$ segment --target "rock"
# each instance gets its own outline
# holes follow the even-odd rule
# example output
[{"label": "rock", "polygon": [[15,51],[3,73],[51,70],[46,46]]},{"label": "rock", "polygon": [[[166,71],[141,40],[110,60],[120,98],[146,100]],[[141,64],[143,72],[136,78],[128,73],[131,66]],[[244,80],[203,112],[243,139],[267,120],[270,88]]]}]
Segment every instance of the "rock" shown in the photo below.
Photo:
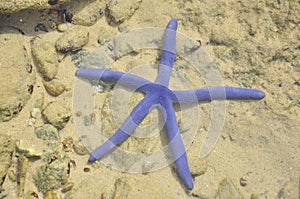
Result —
[{"label": "rock", "polygon": [[130,18],[139,7],[139,6],[142,1],[143,0],[122,0],[124,1],[111,0],[108,5],[107,8],[107,12],[106,14],[112,25],[116,25],[121,23]]},{"label": "rock", "polygon": [[119,199],[128,198],[128,194],[131,190],[131,188],[130,184],[126,178],[120,178],[116,180],[115,185],[115,189],[113,197],[113,199]]},{"label": "rock", "polygon": [[23,35],[13,34],[4,34],[0,34],[0,52],[1,58],[0,69],[1,73],[0,84],[0,122],[7,121],[14,117],[18,115],[21,110],[23,109],[27,102],[30,98],[34,87],[33,86],[35,82],[35,75],[32,71],[31,61],[26,48],[22,45],[25,41]]},{"label": "rock", "polygon": [[59,199],[59,198],[55,192],[49,191],[44,194],[44,199]]},{"label": "rock", "polygon": [[69,13],[73,14],[72,22],[73,24],[86,26],[90,26],[96,23],[104,14],[105,9],[107,0],[89,0],[83,1],[79,0],[75,0],[74,3],[68,5],[67,9]]},{"label": "rock", "polygon": [[100,27],[98,35],[98,40],[97,38],[98,43],[102,45],[103,44],[108,40],[110,36],[107,30],[104,29],[106,28]]},{"label": "rock", "polygon": [[39,108],[33,108],[30,113],[30,116],[35,119],[37,119],[41,117],[41,112]]},{"label": "rock", "polygon": [[235,45],[239,44],[242,38],[241,39],[240,35],[245,32],[242,31],[242,27],[237,24],[239,23],[233,23],[227,24],[229,23],[224,23],[221,25],[216,25],[212,26],[212,28],[210,38],[210,42],[215,44],[216,45],[232,46]]},{"label": "rock", "polygon": [[76,154],[81,155],[88,155],[89,153],[89,152],[85,146],[83,146],[83,144],[81,142],[77,141],[75,141],[73,148]]},{"label": "rock", "polygon": [[208,166],[208,162],[207,158],[204,158],[200,159],[199,156],[191,156],[193,157],[189,157],[188,162],[189,160],[190,167],[190,171],[193,176],[197,176],[202,175],[207,171]]},{"label": "rock", "polygon": [[[52,152],[54,153],[50,153],[46,154],[44,160],[46,163],[38,168],[35,173],[33,177],[35,184],[39,192],[45,193],[48,191],[52,191],[59,188],[63,187],[67,182],[69,177],[68,170],[68,163],[70,160],[64,153],[56,152]],[[55,161],[51,160],[54,157],[58,158]],[[49,162],[50,162],[52,163],[50,165]]]},{"label": "rock", "polygon": [[71,26],[67,23],[61,23],[63,24],[59,24],[57,27],[57,30],[61,32],[66,32],[70,27]]},{"label": "rock", "polygon": [[18,187],[17,188],[18,195],[21,199],[23,197],[24,193],[24,189],[26,176],[29,165],[29,161],[24,155],[20,155],[18,158],[17,167],[17,183]]},{"label": "rock", "polygon": [[65,193],[69,191],[73,188],[74,184],[73,182],[67,182],[64,186],[61,191],[63,193]]},{"label": "rock", "polygon": [[245,198],[243,197],[238,189],[230,179],[226,178],[224,178],[219,185],[219,187],[215,197],[215,199],[231,198],[232,199],[241,199]]},{"label": "rock", "polygon": [[42,149],[39,148],[31,144],[29,145],[24,143],[23,140],[20,140],[16,142],[16,149],[17,153],[19,153],[28,158],[39,158],[41,157],[43,153]]},{"label": "rock", "polygon": [[295,198],[299,197],[299,186],[298,189],[296,189],[294,188],[300,185],[300,181],[298,178],[298,181],[296,176],[296,179],[291,178],[291,181],[286,182],[283,186],[279,191],[277,195],[277,198],[280,199]]},{"label": "rock", "polygon": [[32,126],[35,125],[36,121],[36,119],[31,117],[32,118],[29,118],[28,122],[28,126]]},{"label": "rock", "polygon": [[13,153],[15,148],[15,144],[11,136],[3,134],[0,134],[0,160],[1,164],[0,165],[0,186],[2,185],[4,181],[9,168],[10,167],[12,162],[11,161],[12,153]]},{"label": "rock", "polygon": [[62,53],[66,53],[68,52],[75,51],[79,50],[88,43],[89,39],[89,34],[88,29],[83,27],[78,26],[71,29],[66,32],[57,40],[55,45],[57,50],[58,51]]},{"label": "rock", "polygon": [[81,65],[86,59],[90,54],[88,51],[83,49],[83,50],[78,51],[71,54],[71,60],[76,67],[80,67]]},{"label": "rock", "polygon": [[60,129],[64,128],[66,124],[69,120],[71,116],[71,112],[70,108],[67,107],[64,101],[56,101],[54,102],[50,102],[42,112],[42,114],[48,122],[57,128]]},{"label": "rock", "polygon": [[32,54],[36,64],[37,69],[39,73],[42,77],[44,79],[47,81],[51,80],[56,76],[58,69],[58,57],[54,47],[49,41],[45,41],[41,39],[36,39],[32,41]]},{"label": "rock", "polygon": [[30,112],[30,117],[28,121],[28,125],[31,126],[33,126],[36,122],[38,120],[42,121],[41,109],[39,108],[32,108],[32,110]]},{"label": "rock", "polygon": [[68,178],[67,168],[65,167],[56,167],[51,164],[51,165],[46,164],[46,165],[41,166],[37,171],[37,172],[33,178],[34,178],[34,180],[35,184],[39,191],[44,193],[50,190],[54,190],[60,188],[64,184],[67,182]]},{"label": "rock", "polygon": [[59,140],[60,138],[58,131],[55,127],[50,124],[45,124],[36,128],[35,129],[35,133],[37,137],[46,141],[55,140]]},{"label": "rock", "polygon": [[0,14],[9,13],[14,13],[18,12],[22,10],[29,9],[42,9],[51,8],[51,5],[60,4],[68,1],[70,0],[13,0],[15,1],[7,0],[3,0],[1,1],[0,2]]},{"label": "rock", "polygon": [[[201,158],[199,156],[200,153],[199,148],[201,145],[202,140],[200,136],[196,136],[195,138],[194,136],[193,143],[192,142],[191,146],[187,147],[188,148],[187,153],[187,157],[190,168],[190,171],[193,176],[197,176],[202,175],[207,171],[208,165],[208,159],[207,157]],[[181,125],[181,128],[185,128],[183,126],[184,124]]]},{"label": "rock", "polygon": [[55,79],[53,80],[48,82],[44,81],[43,80],[43,84],[45,88],[49,95],[50,94],[52,96],[56,97],[63,93],[64,92],[66,88],[64,84],[62,84],[59,80]]},{"label": "rock", "polygon": [[63,151],[68,152],[73,152],[74,144],[74,139],[70,136],[67,137],[61,142],[63,146]]}]

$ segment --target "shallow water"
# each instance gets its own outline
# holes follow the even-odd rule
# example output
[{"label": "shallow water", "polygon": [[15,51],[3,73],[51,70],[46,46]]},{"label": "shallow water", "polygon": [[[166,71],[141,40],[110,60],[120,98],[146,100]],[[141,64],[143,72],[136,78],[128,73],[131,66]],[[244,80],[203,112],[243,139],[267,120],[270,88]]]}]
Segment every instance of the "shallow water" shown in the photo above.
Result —
[{"label": "shallow water", "polygon": [[[216,102],[199,104],[189,107],[176,107],[176,114],[184,139],[189,146],[187,151],[190,167],[197,172],[205,173],[194,178],[195,189],[187,191],[177,175],[174,165],[168,163],[165,153],[161,153],[156,160],[146,160],[141,164],[134,164],[144,155],[160,149],[167,143],[164,130],[159,133],[161,126],[156,128],[160,118],[155,112],[145,120],[136,136],[122,144],[121,148],[135,154],[135,157],[112,154],[107,157],[105,163],[87,164],[88,155],[79,155],[74,150],[84,135],[94,144],[86,146],[91,149],[99,145],[97,136],[101,131],[106,136],[113,134],[133,107],[143,97],[118,87],[88,87],[95,96],[89,96],[86,89],[76,90],[78,82],[74,74],[77,68],[73,59],[74,53],[58,53],[58,71],[55,78],[66,87],[65,91],[56,98],[48,94],[31,56],[31,40],[38,35],[39,39],[50,42],[54,46],[56,41],[63,33],[51,29],[49,19],[58,20],[46,11],[25,11],[9,15],[0,15],[0,26],[5,27],[1,32],[1,39],[13,37],[7,33],[11,31],[23,38],[22,46],[16,45],[8,47],[12,54],[24,46],[36,80],[31,97],[18,115],[7,122],[0,122],[1,134],[9,134],[16,140],[21,140],[25,148],[32,148],[44,154],[41,159],[35,160],[29,157],[30,163],[25,180],[24,194],[34,191],[42,197],[43,193],[38,192],[34,179],[37,169],[44,164],[53,165],[67,170],[69,159],[75,161],[76,165],[71,166],[68,181],[74,183],[73,189],[65,193],[61,193],[62,185],[53,191],[62,198],[191,198],[203,197],[214,198],[217,194],[221,198],[226,198],[225,194],[248,197],[261,197],[274,198],[282,194],[287,198],[299,198],[300,155],[299,118],[300,69],[299,34],[299,3],[295,1],[275,2],[267,1],[263,3],[226,1],[153,1],[143,0],[131,17],[124,11],[119,13],[125,15],[125,21],[115,26],[109,25],[108,21],[112,16],[106,14],[93,25],[88,27],[89,41],[80,52],[95,53],[97,60],[89,59],[88,64],[98,67],[104,67],[111,62],[110,69],[118,71],[135,73],[154,81],[160,54],[157,49],[140,49],[119,58],[111,56],[107,61],[99,56],[97,40],[106,33],[107,38],[116,36],[124,42],[145,42],[150,37],[155,38],[154,45],[159,43],[157,32],[152,33],[147,30],[145,38],[122,37],[122,31],[148,27],[163,29],[171,17],[175,17],[179,20],[178,32],[201,46],[204,51],[214,62],[213,68],[220,79],[209,73],[206,67],[201,68],[193,56],[192,63],[187,62],[181,54],[176,60],[171,78],[170,87],[174,89],[192,89],[213,85],[221,85],[259,89],[265,92],[266,97],[259,101],[227,101],[220,105]],[[45,141],[36,137],[35,128],[47,122],[44,115],[32,116],[33,110],[42,99],[43,104],[38,107],[41,112],[52,102],[57,102],[57,107],[64,106],[71,116],[63,128],[59,130],[60,141]],[[200,148],[208,131],[217,132],[221,127],[220,138],[205,160],[200,160]],[[7,198],[16,198],[18,184],[6,177],[3,187],[8,194]],[[86,97],[95,102],[94,114],[84,112],[90,109],[77,110],[76,99],[86,101]],[[45,162],[45,155],[54,151],[69,158],[61,158],[61,164]],[[39,23],[44,23],[50,32],[35,32],[34,27]],[[224,190],[220,184],[225,177],[234,185]],[[15,67],[1,53],[1,71],[9,62],[11,67]],[[17,153],[13,153],[13,165],[8,169],[17,172]],[[97,124],[101,130],[88,130],[85,122]],[[9,88],[10,81],[2,76],[2,88]],[[145,140],[138,138],[150,129],[154,131]],[[138,165],[137,170],[129,172],[132,165]],[[129,44],[119,51],[127,53]],[[72,6],[76,8],[77,1],[71,1]],[[178,46],[185,46],[179,43],[187,40],[178,40]],[[117,165],[121,162],[121,168],[113,169]],[[1,103],[7,99],[2,94]],[[26,34],[22,36],[17,28],[21,30]],[[76,9],[81,11],[82,5]],[[6,28],[11,25],[16,28]],[[204,169],[198,166],[203,165]]]}]

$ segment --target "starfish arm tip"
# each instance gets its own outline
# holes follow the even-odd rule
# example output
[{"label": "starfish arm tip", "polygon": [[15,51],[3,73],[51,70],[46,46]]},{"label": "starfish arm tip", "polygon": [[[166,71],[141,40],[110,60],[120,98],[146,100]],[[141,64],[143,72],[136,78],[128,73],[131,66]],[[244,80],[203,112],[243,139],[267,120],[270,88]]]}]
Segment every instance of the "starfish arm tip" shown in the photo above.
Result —
[{"label": "starfish arm tip", "polygon": [[89,68],[82,68],[78,69],[75,73],[75,76],[80,78],[89,79],[98,79],[100,78],[102,73],[101,69]]},{"label": "starfish arm tip", "polygon": [[92,163],[96,161],[98,159],[96,158],[91,154],[88,160],[88,162]]},{"label": "starfish arm tip", "polygon": [[78,69],[77,71],[76,69],[75,76],[78,77],[79,77],[82,71],[82,69]]},{"label": "starfish arm tip", "polygon": [[191,182],[187,184],[187,188],[190,190],[192,190],[194,187],[194,185],[192,181]]},{"label": "starfish arm tip", "polygon": [[258,89],[256,96],[257,96],[257,100],[258,98],[259,100],[264,98],[265,97],[265,93],[259,90]]},{"label": "starfish arm tip", "polygon": [[167,25],[167,27],[165,28],[173,30],[177,30],[178,24],[177,19],[176,18],[172,18]]}]

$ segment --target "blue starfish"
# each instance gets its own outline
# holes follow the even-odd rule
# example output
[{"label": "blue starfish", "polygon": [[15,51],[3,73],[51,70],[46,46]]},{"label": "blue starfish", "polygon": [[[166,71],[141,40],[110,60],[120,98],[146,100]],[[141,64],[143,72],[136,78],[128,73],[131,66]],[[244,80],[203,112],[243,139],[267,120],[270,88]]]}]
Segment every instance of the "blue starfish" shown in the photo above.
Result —
[{"label": "blue starfish", "polygon": [[100,159],[129,137],[137,127],[154,107],[158,108],[162,114],[165,122],[165,126],[173,157],[174,158],[178,174],[188,189],[193,189],[193,183],[191,174],[189,168],[185,148],[182,141],[175,114],[173,107],[173,103],[190,103],[206,101],[231,99],[229,100],[259,100],[264,98],[265,94],[258,90],[244,88],[226,87],[212,87],[195,90],[174,91],[169,89],[168,86],[173,64],[176,56],[175,54],[176,40],[177,20],[173,18],[168,24],[165,31],[163,48],[161,54],[161,58],[159,66],[158,76],[155,83],[149,81],[141,77],[126,73],[112,71],[104,69],[84,68],[77,70],[76,75],[77,77],[118,83],[122,85],[141,92],[145,94],[144,99],[138,103],[119,129],[102,145],[92,152],[88,160],[90,163]]}]

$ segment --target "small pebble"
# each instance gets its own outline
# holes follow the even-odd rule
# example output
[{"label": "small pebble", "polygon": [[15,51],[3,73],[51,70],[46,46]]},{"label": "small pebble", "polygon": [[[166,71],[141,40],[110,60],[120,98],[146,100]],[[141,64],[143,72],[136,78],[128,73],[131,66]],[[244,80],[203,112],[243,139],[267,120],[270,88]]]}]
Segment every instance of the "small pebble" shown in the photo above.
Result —
[{"label": "small pebble", "polygon": [[37,32],[41,31],[45,32],[48,32],[48,29],[45,27],[46,26],[40,23],[36,25],[34,29],[36,33]]},{"label": "small pebble", "polygon": [[76,114],[77,117],[79,117],[83,114],[82,113],[81,111],[77,111]]},{"label": "small pebble", "polygon": [[57,4],[59,0],[48,0],[48,4],[53,5]]},{"label": "small pebble", "polygon": [[86,147],[82,145],[79,141],[75,141],[74,145],[73,147],[76,154],[81,155],[85,155],[89,154],[89,152],[86,148]]},{"label": "small pebble", "polygon": [[95,113],[91,113],[90,115],[85,115],[84,118],[84,124],[85,126],[89,126],[94,124],[96,120],[96,116]]},{"label": "small pebble", "polygon": [[65,193],[69,191],[73,188],[74,184],[73,182],[67,182],[64,186],[61,191],[63,193]]},{"label": "small pebble", "polygon": [[56,23],[54,22],[52,22],[51,25],[51,29],[56,30],[58,28]]},{"label": "small pebble", "polygon": [[63,150],[66,152],[71,152],[73,150],[74,144],[74,139],[71,137],[69,136],[62,141],[63,146]]},{"label": "small pebble", "polygon": [[29,118],[28,122],[28,126],[32,126],[36,123],[36,119],[34,118]]},{"label": "small pebble", "polygon": [[98,34],[98,40],[97,38],[98,43],[102,45],[103,44],[109,39],[109,33],[102,27],[101,27]]},{"label": "small pebble", "polygon": [[41,116],[41,112],[39,108],[33,108],[31,112],[30,113],[31,117],[35,119],[42,117]]},{"label": "small pebble", "polygon": [[57,30],[61,32],[64,32],[68,30],[69,28],[69,24],[65,23],[61,23],[63,24],[60,24],[57,26]]},{"label": "small pebble", "polygon": [[74,168],[75,169],[76,168],[76,164],[75,160],[70,160],[68,164],[69,171],[71,169],[69,168]]},{"label": "small pebble", "polygon": [[73,21],[73,14],[71,13],[66,12],[65,14],[65,18],[66,22],[72,23]]},{"label": "small pebble", "polygon": [[86,167],[82,170],[84,170],[84,172],[90,172],[90,168]]},{"label": "small pebble", "polygon": [[31,190],[30,190],[26,192],[24,196],[24,199],[38,199],[39,198],[37,193],[35,191]]},{"label": "small pebble", "polygon": [[31,197],[32,196],[36,198],[38,198],[38,194],[36,192],[32,191],[31,193]]},{"label": "small pebble", "polygon": [[52,96],[56,97],[63,93],[66,89],[65,85],[58,81],[59,80],[53,79],[52,81],[46,82],[48,81],[43,81],[43,84],[45,88],[49,95],[50,94]]},{"label": "small pebble", "polygon": [[44,199],[59,199],[56,193],[51,191],[49,191],[44,194]]},{"label": "small pebble", "polygon": [[247,185],[247,178],[248,177],[244,176],[240,178],[240,185],[244,187]]},{"label": "small pebble", "polygon": [[32,73],[32,65],[31,64],[27,64],[26,66],[26,70],[28,73]]}]

